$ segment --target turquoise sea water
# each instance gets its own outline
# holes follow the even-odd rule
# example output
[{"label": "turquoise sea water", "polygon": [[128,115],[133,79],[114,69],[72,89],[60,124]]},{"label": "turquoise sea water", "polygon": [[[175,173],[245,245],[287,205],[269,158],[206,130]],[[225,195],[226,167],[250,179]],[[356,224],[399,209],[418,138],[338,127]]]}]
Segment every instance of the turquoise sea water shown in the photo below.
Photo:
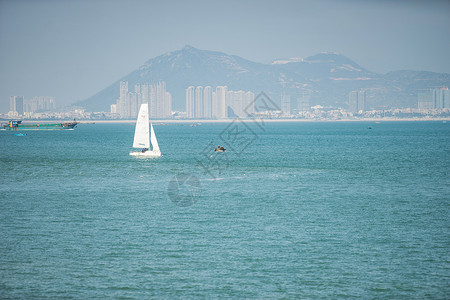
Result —
[{"label": "turquoise sea water", "polygon": [[[83,298],[271,298],[335,299],[339,298],[450,299],[450,124],[439,122],[391,122],[284,123],[244,124],[236,121],[231,123],[204,124],[196,127],[180,124],[156,125],[155,130],[164,156],[157,159],[139,159],[128,156],[133,137],[134,124],[82,124],[74,131],[28,131],[26,137],[18,137],[7,131],[0,132],[0,298]],[[210,150],[219,144],[228,150],[220,155]]]}]

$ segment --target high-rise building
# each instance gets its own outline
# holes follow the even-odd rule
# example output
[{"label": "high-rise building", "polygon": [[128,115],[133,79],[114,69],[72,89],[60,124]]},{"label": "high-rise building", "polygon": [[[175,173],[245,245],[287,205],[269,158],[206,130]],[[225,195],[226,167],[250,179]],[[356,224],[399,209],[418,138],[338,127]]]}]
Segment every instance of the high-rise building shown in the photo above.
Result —
[{"label": "high-rise building", "polygon": [[418,108],[421,109],[432,109],[433,107],[433,95],[432,91],[428,90],[426,91],[422,91],[418,93]]},{"label": "high-rise building", "polygon": [[152,112],[156,111],[157,107],[156,101],[157,95],[157,90],[156,86],[152,85],[149,88],[149,94],[148,96],[149,100],[148,105],[149,103],[149,114],[150,118],[153,118],[151,111]]},{"label": "high-rise building", "polygon": [[358,111],[358,93],[357,91],[353,91],[349,93],[349,111],[353,113],[357,113]]},{"label": "high-rise building", "polygon": [[227,86],[217,86],[214,95],[213,103],[212,108],[212,117],[218,119],[222,119],[227,117],[226,100],[227,94],[227,90],[228,90]]},{"label": "high-rise building", "polygon": [[212,90],[211,86],[206,86],[203,90],[203,117],[209,119],[212,117]]},{"label": "high-rise building", "polygon": [[360,90],[358,93],[358,112],[363,112],[367,109],[365,107],[366,105],[366,94],[365,90]]},{"label": "high-rise building", "polygon": [[255,96],[253,92],[249,91],[245,93],[245,98],[244,96],[245,101],[244,105],[244,109],[247,114],[247,116],[251,114],[254,114],[255,110],[254,102],[255,98]]},{"label": "high-rise building", "polygon": [[365,112],[366,100],[366,93],[363,89],[359,91],[353,91],[349,93],[349,111],[353,113]]},{"label": "high-rise building", "polygon": [[23,115],[24,111],[24,97],[22,96],[11,96],[10,99],[10,111],[17,114],[18,115]]},{"label": "high-rise building", "polygon": [[187,118],[191,119],[195,118],[195,87],[193,86],[189,86],[186,90],[186,110]]},{"label": "high-rise building", "polygon": [[172,101],[171,95],[166,90],[166,86],[165,82],[159,82],[151,89],[150,98],[150,118],[166,118],[171,117]]},{"label": "high-rise building", "polygon": [[281,96],[281,110],[283,115],[290,115],[291,113],[291,99],[289,95],[283,94]]},{"label": "high-rise building", "polygon": [[130,115],[129,111],[128,98],[128,82],[124,81],[120,81],[120,90],[119,99],[117,102],[117,113],[123,118],[129,117]]},{"label": "high-rise building", "polygon": [[227,116],[230,117],[234,117],[238,116],[239,117],[243,117],[243,109],[244,111],[243,102],[243,91],[228,91],[226,101],[228,109]]},{"label": "high-rise building", "polygon": [[299,112],[302,111],[309,111],[311,107],[310,103],[311,93],[310,91],[303,91],[301,97],[297,99],[297,109]]},{"label": "high-rise building", "polygon": [[449,91],[447,87],[442,87],[440,88],[436,88],[432,90],[433,100],[433,108],[439,109],[446,108],[450,108],[450,96]]},{"label": "high-rise building", "polygon": [[203,118],[203,87],[201,86],[197,86],[195,89],[195,117],[198,118]]},{"label": "high-rise building", "polygon": [[138,114],[138,109],[139,111],[140,106],[138,103],[138,95],[140,94],[134,93],[129,93],[128,98],[128,103],[129,117],[134,118],[136,118]]},{"label": "high-rise building", "polygon": [[121,81],[120,84],[120,100],[125,102],[128,96],[128,82],[126,81]]},{"label": "high-rise building", "polygon": [[161,112],[161,118],[171,118],[172,116],[172,95],[168,92],[166,90],[165,94],[163,108]]},{"label": "high-rise building", "polygon": [[[148,104],[149,102],[149,86],[148,84],[145,84],[141,85],[141,104],[146,103]],[[140,108],[140,105],[139,106]]]},{"label": "high-rise building", "polygon": [[450,89],[449,91],[448,87],[443,87],[442,89],[441,87],[441,92],[443,99],[443,108],[450,108]]},{"label": "high-rise building", "polygon": [[439,89],[434,89],[430,92],[432,93],[433,103],[433,108],[434,108],[438,109],[443,107],[442,98],[440,95],[441,94]]}]

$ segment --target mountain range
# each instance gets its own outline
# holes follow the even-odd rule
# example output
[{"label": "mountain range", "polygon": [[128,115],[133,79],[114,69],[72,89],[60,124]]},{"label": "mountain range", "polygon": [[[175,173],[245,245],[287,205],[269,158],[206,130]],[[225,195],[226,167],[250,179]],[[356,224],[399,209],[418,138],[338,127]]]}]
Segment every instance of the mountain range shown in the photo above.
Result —
[{"label": "mountain range", "polygon": [[366,107],[377,109],[396,107],[417,107],[417,95],[420,90],[445,86],[450,86],[450,74],[422,71],[402,70],[381,74],[369,71],[344,55],[326,52],[302,59],[298,58],[279,59],[269,64],[258,63],[233,55],[229,55],[221,52],[201,50],[188,45],[179,50],[167,53],[149,60],[136,70],[118,80],[91,97],[75,104],[89,111],[109,111],[110,105],[116,102],[119,96],[119,81],[128,81],[131,92],[135,84],[153,84],[159,81],[165,81],[167,90],[172,94],[173,110],[185,111],[185,91],[188,86],[218,86],[227,85],[229,90],[239,90],[252,91],[256,95],[263,90],[275,103],[280,102],[281,93],[290,95],[294,106],[296,101],[305,91],[311,96],[310,105],[317,105],[347,108],[348,95],[352,90],[366,89]]}]

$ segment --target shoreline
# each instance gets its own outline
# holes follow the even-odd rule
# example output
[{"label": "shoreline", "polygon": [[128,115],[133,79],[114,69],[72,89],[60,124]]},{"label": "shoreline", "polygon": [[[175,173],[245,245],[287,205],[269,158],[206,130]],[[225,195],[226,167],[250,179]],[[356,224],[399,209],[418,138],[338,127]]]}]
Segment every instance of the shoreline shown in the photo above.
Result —
[{"label": "shoreline", "polygon": [[[356,120],[352,119],[332,120],[323,119],[319,120],[309,119],[240,119],[234,118],[232,119],[208,120],[197,119],[189,120],[156,120],[150,121],[155,125],[161,125],[161,123],[174,124],[187,124],[210,123],[230,123],[236,120],[248,123],[255,122],[282,123],[309,123],[332,122],[399,122],[432,121],[436,121],[440,122],[445,121],[450,121],[450,118],[420,119],[409,118],[395,119],[360,119]],[[137,120],[87,120],[85,121],[81,120],[77,123],[82,124],[93,124],[97,123],[102,124],[112,124],[116,123],[121,124],[131,123],[135,124]]]},{"label": "shoreline", "polygon": [[[235,118],[212,120],[197,119],[187,120],[188,119],[180,120],[175,120],[171,119],[163,120],[150,120],[154,125],[169,124],[187,124],[210,123],[230,123],[236,120],[247,123],[256,122],[279,123],[309,123],[332,122],[414,122],[418,121],[421,122],[425,121],[450,122],[450,117],[446,118],[435,118],[431,119],[423,118],[386,118],[380,119],[376,118],[370,119],[342,119],[338,120],[318,119],[244,119]],[[77,120],[78,124],[135,124],[137,120]],[[66,120],[47,120],[44,119],[40,120],[22,120],[23,123],[33,123],[31,124],[40,123],[60,123],[69,122]]]}]

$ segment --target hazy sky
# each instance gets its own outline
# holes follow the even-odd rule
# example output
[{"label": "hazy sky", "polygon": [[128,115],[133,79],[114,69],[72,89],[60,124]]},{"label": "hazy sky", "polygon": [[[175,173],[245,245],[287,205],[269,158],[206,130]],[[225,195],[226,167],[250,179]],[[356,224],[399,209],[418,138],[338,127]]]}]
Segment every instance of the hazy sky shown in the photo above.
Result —
[{"label": "hazy sky", "polygon": [[84,0],[0,0],[0,112],[8,112],[10,95],[22,95],[28,98],[35,96],[54,96],[58,104],[70,103],[87,98],[138,67],[149,59],[169,51],[177,50],[188,44],[201,49],[219,51],[240,56],[253,61],[268,63],[277,58],[296,57],[307,57],[323,51],[334,51],[345,55],[369,70],[382,73],[402,69],[424,70],[450,73],[450,0],[340,0],[208,1]]}]

